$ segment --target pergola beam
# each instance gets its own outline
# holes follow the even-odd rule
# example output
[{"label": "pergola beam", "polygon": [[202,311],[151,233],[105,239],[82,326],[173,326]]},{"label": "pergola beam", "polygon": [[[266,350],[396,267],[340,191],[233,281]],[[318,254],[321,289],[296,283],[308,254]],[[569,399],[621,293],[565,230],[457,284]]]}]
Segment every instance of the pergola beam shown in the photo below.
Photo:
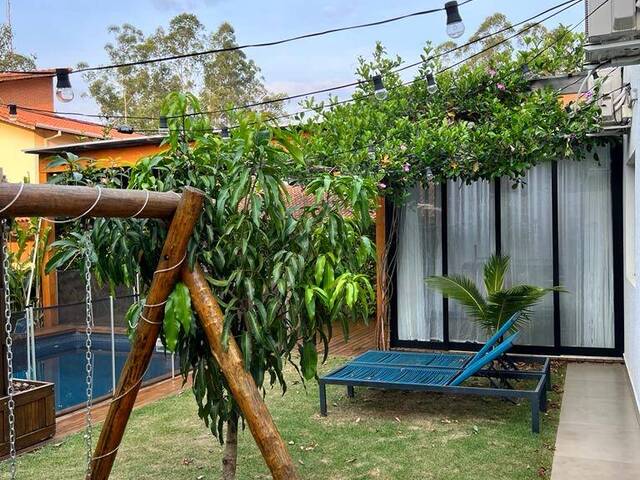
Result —
[{"label": "pergola beam", "polygon": [[74,217],[78,216],[103,217],[169,218],[174,214],[181,196],[173,192],[157,192],[108,188],[85,187],[64,185],[0,183],[0,208],[11,205],[0,214],[3,217]]}]

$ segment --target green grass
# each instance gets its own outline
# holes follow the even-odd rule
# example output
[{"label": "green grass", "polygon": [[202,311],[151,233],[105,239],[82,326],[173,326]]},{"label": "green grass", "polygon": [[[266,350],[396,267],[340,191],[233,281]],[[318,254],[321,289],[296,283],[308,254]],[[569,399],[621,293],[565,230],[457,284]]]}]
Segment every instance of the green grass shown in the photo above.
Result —
[{"label": "green grass", "polygon": [[[290,371],[290,389],[283,398],[276,389],[267,395],[268,405],[297,465],[301,478],[323,480],[390,479],[499,479],[512,480],[549,478],[559,414],[565,367],[558,367],[554,375],[555,388],[551,395],[548,414],[542,414],[541,435],[532,434],[530,430],[530,410],[526,401],[516,405],[494,398],[445,396],[438,394],[380,391],[356,389],[356,399],[349,399],[344,388],[328,386],[329,417],[319,417],[317,384],[309,381],[306,391]],[[189,390],[133,412],[111,479],[220,479],[221,446],[198,419],[192,394]],[[82,434],[75,434],[56,444],[50,444],[35,452],[20,456],[18,464],[18,479],[70,480],[83,478],[84,450]],[[271,479],[248,429],[240,434],[238,479]],[[326,371],[345,359],[333,359],[321,370]],[[6,462],[1,465],[0,478],[8,478]]]}]

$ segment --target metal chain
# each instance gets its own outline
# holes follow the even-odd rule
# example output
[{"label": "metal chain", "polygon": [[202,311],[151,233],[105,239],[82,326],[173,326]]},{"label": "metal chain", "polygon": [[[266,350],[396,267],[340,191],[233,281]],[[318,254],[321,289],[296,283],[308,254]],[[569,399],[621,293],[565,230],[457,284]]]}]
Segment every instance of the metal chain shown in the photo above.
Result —
[{"label": "metal chain", "polygon": [[10,480],[16,479],[16,443],[15,420],[15,407],[13,377],[12,326],[11,321],[11,307],[10,288],[9,267],[10,269],[8,247],[10,238],[9,233],[9,226],[6,219],[2,219],[2,253],[4,298],[5,341],[7,366],[7,376],[8,382],[7,387],[8,403],[7,401],[10,452]]},{"label": "metal chain", "polygon": [[92,340],[93,318],[92,302],[91,279],[91,258],[89,234],[87,234],[87,243],[84,254],[85,293],[86,325],[85,331],[86,335],[85,347],[86,347],[85,357],[86,361],[86,399],[85,422],[85,432],[84,436],[86,452],[86,470],[87,478],[90,474],[92,459],[92,415],[93,385],[93,369]]}]

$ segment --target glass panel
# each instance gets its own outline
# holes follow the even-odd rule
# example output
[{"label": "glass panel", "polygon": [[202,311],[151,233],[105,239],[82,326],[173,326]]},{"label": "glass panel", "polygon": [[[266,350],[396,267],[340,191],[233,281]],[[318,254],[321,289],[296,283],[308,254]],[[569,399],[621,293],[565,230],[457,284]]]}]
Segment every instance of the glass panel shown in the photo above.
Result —
[{"label": "glass panel", "polygon": [[426,341],[443,339],[442,324],[443,301],[441,295],[426,287],[425,278],[431,275],[440,275],[442,263],[440,187],[434,187],[427,190],[420,188],[413,189],[409,200],[402,208],[399,216],[397,258],[397,293],[398,339],[403,340],[417,340]]},{"label": "glass panel", "polygon": [[[484,290],[482,278],[483,265],[495,250],[495,209],[493,184],[485,181],[479,181],[469,185],[465,185],[460,182],[449,182],[447,189],[447,226],[448,248],[448,273],[452,275],[465,275],[472,279]],[[485,341],[487,336],[478,325],[472,322],[465,313],[461,306],[454,301],[449,301],[449,332],[451,341]]]},{"label": "glass panel", "polygon": [[[546,287],[553,286],[552,178],[552,165],[548,163],[534,168],[527,173],[524,186],[513,189],[510,181],[506,179],[501,181],[501,218],[502,252],[511,257],[511,268],[505,282],[507,286],[518,284],[528,284]],[[553,295],[549,294],[540,303],[535,306],[528,325],[522,329],[518,344],[552,346],[554,342],[553,329]]]},{"label": "glass panel", "polygon": [[610,161],[608,149],[599,149],[600,164],[588,159],[581,162],[561,161],[558,165],[559,243],[560,283],[569,291],[560,295],[561,340],[563,346],[614,348],[613,273],[612,205],[610,183]]}]

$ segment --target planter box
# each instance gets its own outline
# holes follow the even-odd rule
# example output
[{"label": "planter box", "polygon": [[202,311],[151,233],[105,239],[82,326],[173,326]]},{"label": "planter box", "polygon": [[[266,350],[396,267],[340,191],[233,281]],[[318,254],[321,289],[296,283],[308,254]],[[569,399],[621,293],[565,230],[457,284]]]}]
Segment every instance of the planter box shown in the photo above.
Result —
[{"label": "planter box", "polygon": [[[54,385],[46,382],[18,380],[22,383],[34,386],[28,390],[18,392],[14,395],[15,411],[16,450],[19,451],[37,444],[52,437],[55,433],[55,408]],[[7,407],[8,397],[0,397],[0,456],[9,455],[9,442],[8,411]]]}]

